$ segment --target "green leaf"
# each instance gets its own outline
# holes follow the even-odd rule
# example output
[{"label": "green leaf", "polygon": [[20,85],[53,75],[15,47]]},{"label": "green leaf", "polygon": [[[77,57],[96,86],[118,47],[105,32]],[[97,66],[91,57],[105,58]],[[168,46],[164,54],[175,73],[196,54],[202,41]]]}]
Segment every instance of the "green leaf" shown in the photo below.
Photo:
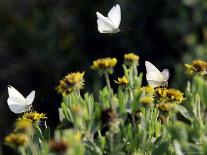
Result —
[{"label": "green leaf", "polygon": [[180,114],[186,118],[186,119],[191,120],[192,120],[192,116],[193,117],[187,110],[184,106],[180,105],[176,105],[175,108],[176,110],[180,112]]},{"label": "green leaf", "polygon": [[169,143],[168,142],[165,142],[161,143],[158,147],[154,147],[154,150],[152,151],[152,155],[165,155],[166,153],[167,148],[169,147]]},{"label": "green leaf", "polygon": [[50,139],[50,128],[46,128],[44,131],[43,137],[45,141],[49,141]]},{"label": "green leaf", "polygon": [[205,80],[198,76],[197,75],[194,79],[196,85],[196,89],[199,94],[200,94],[201,98],[201,99],[205,104],[206,106],[207,104],[207,94],[206,96],[207,92],[207,82]]},{"label": "green leaf", "polygon": [[62,102],[61,104],[61,108],[63,113],[65,117],[68,121],[72,121],[70,119],[69,113],[68,115],[68,110],[65,104],[65,102]]}]

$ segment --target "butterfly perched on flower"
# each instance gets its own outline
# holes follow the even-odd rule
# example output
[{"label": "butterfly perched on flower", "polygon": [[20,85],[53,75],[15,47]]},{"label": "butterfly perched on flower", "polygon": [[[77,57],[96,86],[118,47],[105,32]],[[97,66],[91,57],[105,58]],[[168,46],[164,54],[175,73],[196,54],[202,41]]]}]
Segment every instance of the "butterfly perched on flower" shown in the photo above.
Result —
[{"label": "butterfly perched on flower", "polygon": [[146,70],[147,74],[146,72],[146,78],[149,85],[153,87],[166,86],[168,83],[169,75],[170,77],[169,71],[168,69],[164,69],[161,73],[151,62],[148,61],[145,61]]},{"label": "butterfly perched on flower", "polygon": [[8,94],[9,96],[7,100],[8,105],[11,111],[15,113],[22,113],[27,111],[30,110],[31,107],[35,97],[35,91],[32,91],[26,98],[18,91],[13,87],[12,86],[8,86]]}]

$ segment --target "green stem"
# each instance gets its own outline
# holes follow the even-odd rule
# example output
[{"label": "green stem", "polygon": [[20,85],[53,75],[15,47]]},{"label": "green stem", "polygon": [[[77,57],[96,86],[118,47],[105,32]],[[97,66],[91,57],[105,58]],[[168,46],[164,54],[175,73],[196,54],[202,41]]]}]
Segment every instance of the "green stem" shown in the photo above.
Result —
[{"label": "green stem", "polygon": [[113,135],[110,130],[109,137],[109,143],[110,147],[109,145],[110,149],[110,153],[113,154]]},{"label": "green stem", "polygon": [[134,77],[133,70],[133,66],[130,66],[129,73],[130,83],[132,84],[130,84],[133,89],[134,87]]},{"label": "green stem", "polygon": [[109,91],[111,91],[111,87],[108,73],[106,71],[104,74],[107,86]]},{"label": "green stem", "polygon": [[31,151],[32,155],[38,155],[38,151],[37,153],[36,148],[34,144],[33,145],[31,138],[28,145]]},{"label": "green stem", "polygon": [[114,110],[115,109],[113,104],[112,101],[112,95],[113,97],[112,89],[110,84],[109,75],[106,71],[104,74],[107,86],[109,93],[109,97],[111,108]]},{"label": "green stem", "polygon": [[134,64],[133,62],[133,75],[134,77],[138,76],[137,68],[137,64]]},{"label": "green stem", "polygon": [[26,152],[24,147],[20,147],[19,150],[21,154],[22,155],[26,155]]}]

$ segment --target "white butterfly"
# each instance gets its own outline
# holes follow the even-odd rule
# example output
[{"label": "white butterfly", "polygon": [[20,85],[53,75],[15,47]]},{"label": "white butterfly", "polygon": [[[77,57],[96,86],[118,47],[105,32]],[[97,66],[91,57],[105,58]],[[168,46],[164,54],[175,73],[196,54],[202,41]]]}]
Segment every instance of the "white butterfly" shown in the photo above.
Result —
[{"label": "white butterfly", "polygon": [[161,72],[151,63],[149,61],[145,61],[146,71],[147,71],[146,75],[146,79],[147,79],[149,85],[153,87],[165,86],[168,84],[169,74],[170,76],[169,71],[168,69],[165,69]]},{"label": "white butterfly", "polygon": [[15,113],[20,113],[30,110],[31,107],[35,97],[35,91],[32,91],[26,98],[19,92],[13,87],[12,86],[8,86],[8,92],[9,96],[7,100],[8,105],[11,111]]},{"label": "white butterfly", "polygon": [[98,20],[97,18],[98,30],[100,33],[116,33],[120,31],[119,27],[121,20],[121,10],[119,5],[117,3],[115,7],[114,5],[109,12],[108,15],[108,17],[103,16],[101,13],[97,12],[96,13]]}]

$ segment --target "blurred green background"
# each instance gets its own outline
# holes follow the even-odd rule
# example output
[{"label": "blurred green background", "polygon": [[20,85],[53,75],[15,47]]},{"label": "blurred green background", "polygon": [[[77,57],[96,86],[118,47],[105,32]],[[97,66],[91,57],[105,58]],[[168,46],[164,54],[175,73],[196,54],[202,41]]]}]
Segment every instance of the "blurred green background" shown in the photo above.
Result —
[{"label": "blurred green background", "polygon": [[[61,0],[57,1],[53,0],[0,0],[0,88],[1,92],[0,99],[0,140],[1,144],[0,149],[0,154],[7,154],[12,152],[3,145],[3,137],[11,131],[13,123],[17,116],[10,111],[7,105],[7,84],[12,85],[25,95],[29,94],[32,89],[36,89],[36,98],[34,104],[34,109],[47,114],[49,124],[53,129],[58,123],[58,107],[61,101],[61,97],[56,92],[54,88],[58,85],[58,82],[66,73],[76,71],[86,71],[86,90],[93,92],[101,85],[100,81],[95,72],[90,70],[90,66],[93,60],[102,57],[112,56],[118,58],[119,63],[115,70],[114,78],[122,75],[121,68],[124,53],[133,52],[137,54],[141,57],[140,64],[140,71],[145,72],[144,61],[149,60],[160,69],[169,68],[171,76],[170,79],[170,86],[184,89],[186,85],[183,67],[183,63],[189,63],[196,58],[207,60],[207,0],[119,0],[113,1],[101,0],[97,1],[87,0]],[[122,12],[122,19],[120,27],[122,31],[116,34],[101,34],[97,31],[96,16],[96,11],[100,11],[105,16],[111,8],[116,3],[120,4]]]}]

